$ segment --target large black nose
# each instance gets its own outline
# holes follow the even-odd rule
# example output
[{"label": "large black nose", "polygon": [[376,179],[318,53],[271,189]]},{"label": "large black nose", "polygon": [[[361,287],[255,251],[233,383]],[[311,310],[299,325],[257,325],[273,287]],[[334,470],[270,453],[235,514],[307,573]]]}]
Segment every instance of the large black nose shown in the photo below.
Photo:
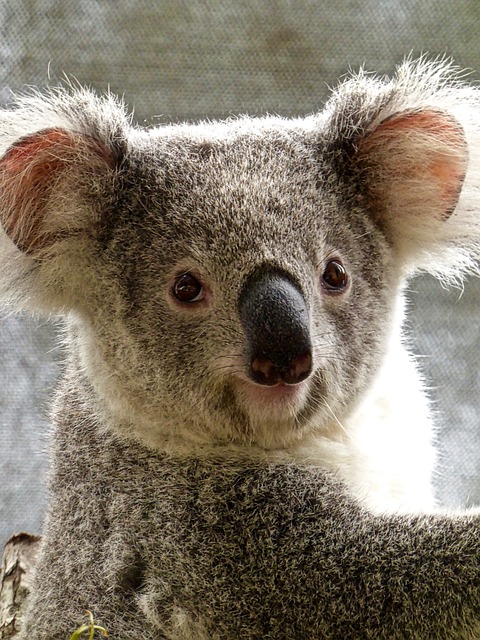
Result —
[{"label": "large black nose", "polygon": [[239,296],[239,314],[246,340],[247,371],[249,376],[254,382],[265,385],[274,385],[280,382],[296,384],[308,377],[312,368],[312,350],[307,306],[302,293],[296,284],[285,274],[275,271],[267,271],[250,276],[246,281]]}]

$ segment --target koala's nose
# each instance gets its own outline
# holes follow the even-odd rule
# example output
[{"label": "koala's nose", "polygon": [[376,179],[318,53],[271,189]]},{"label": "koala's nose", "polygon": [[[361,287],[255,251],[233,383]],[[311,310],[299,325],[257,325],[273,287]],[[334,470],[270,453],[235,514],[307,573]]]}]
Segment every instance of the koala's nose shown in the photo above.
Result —
[{"label": "koala's nose", "polygon": [[277,271],[267,272],[252,275],[246,281],[239,296],[239,314],[246,340],[247,371],[250,378],[256,383],[270,386],[282,382],[289,384],[297,384],[307,378],[312,368],[312,350],[307,306],[302,293],[296,284],[287,276]]}]

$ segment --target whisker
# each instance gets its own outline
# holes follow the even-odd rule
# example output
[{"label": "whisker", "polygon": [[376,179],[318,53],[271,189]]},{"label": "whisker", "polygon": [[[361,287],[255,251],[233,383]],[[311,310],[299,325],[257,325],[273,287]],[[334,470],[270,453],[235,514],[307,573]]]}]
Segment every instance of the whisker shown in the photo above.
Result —
[{"label": "whisker", "polygon": [[226,371],[233,373],[239,374],[240,373],[244,373],[242,369],[238,367],[234,367],[230,365],[226,364],[227,365],[220,365],[209,370],[213,373],[216,373]]},{"label": "whisker", "polygon": [[234,358],[239,358],[243,357],[243,354],[226,354],[221,356],[220,357],[219,355],[217,359]]},{"label": "whisker", "polygon": [[347,430],[340,421],[330,406],[326,399],[322,399],[325,405],[329,411],[332,417],[338,425],[342,430],[349,440],[352,440],[351,436]]}]

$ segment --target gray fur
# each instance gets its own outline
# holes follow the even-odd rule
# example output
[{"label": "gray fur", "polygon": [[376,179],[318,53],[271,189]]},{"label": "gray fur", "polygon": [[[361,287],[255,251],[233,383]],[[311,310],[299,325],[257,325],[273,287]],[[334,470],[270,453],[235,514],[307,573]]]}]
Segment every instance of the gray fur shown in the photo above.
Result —
[{"label": "gray fur", "polygon": [[[27,97],[0,116],[1,288],[7,305],[64,316],[68,360],[53,412],[51,499],[34,590],[22,638],[62,640],[81,622],[87,608],[116,640],[137,638],[179,640],[480,638],[480,516],[435,514],[432,497],[431,476],[434,459],[429,412],[417,371],[401,341],[402,291],[407,276],[421,268],[451,280],[474,268],[480,242],[478,173],[478,90],[459,83],[448,64],[418,62],[403,65],[392,80],[377,80],[362,73],[337,88],[323,113],[292,121],[272,117],[141,130],[132,126],[121,105],[83,90]],[[249,335],[239,314],[239,297],[253,273],[277,273],[294,284],[309,320],[313,370],[305,382],[264,387],[249,380],[246,359]],[[176,276],[190,272],[204,285],[201,302],[178,304],[172,293]],[[332,257],[341,259],[348,273],[348,286],[332,293],[322,283],[322,274]]]}]

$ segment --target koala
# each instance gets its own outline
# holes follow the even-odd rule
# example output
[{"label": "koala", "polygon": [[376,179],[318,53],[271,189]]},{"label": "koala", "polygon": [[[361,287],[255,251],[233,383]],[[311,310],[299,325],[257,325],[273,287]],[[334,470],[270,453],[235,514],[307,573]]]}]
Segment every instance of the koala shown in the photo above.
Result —
[{"label": "koala", "polygon": [[412,274],[425,270],[450,283],[475,270],[480,250],[480,99],[476,88],[460,81],[451,63],[420,60],[400,64],[392,78],[378,78],[361,71],[337,86],[321,112],[295,119],[237,117],[225,121],[165,125],[147,129],[136,126],[119,100],[76,87],[26,95],[0,114],[0,288],[6,308],[63,318],[66,362],[52,410],[50,498],[34,585],[21,638],[65,640],[90,609],[113,640],[471,639],[480,637],[480,514],[437,512],[431,482],[435,462],[432,420],[421,378],[403,337],[404,289]]}]

